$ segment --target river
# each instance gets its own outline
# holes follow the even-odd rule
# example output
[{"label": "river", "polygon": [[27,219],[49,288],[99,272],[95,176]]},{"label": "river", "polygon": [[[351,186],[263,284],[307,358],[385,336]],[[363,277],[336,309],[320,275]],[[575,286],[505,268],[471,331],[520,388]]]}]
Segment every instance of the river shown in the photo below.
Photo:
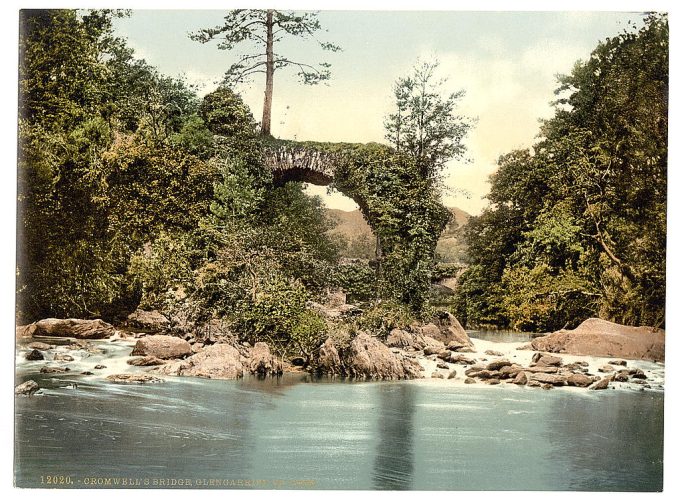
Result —
[{"label": "river", "polygon": [[[511,386],[457,387],[439,379],[392,382],[349,382],[292,374],[276,379],[247,378],[237,381],[217,381],[194,378],[169,378],[165,383],[150,385],[115,385],[96,377],[73,374],[46,375],[36,372],[40,362],[21,362],[18,357],[18,382],[34,378],[44,389],[42,395],[16,398],[15,484],[21,487],[147,487],[296,489],[489,490],[658,491],[662,489],[663,459],[663,392],[619,389],[596,392],[574,388],[545,390]],[[108,359],[114,351],[130,352],[107,344]]]}]

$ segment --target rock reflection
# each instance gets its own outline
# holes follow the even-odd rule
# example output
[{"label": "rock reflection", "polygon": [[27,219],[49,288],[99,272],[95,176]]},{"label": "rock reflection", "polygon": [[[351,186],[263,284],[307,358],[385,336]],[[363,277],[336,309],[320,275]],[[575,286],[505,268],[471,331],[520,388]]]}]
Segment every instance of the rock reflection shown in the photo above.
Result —
[{"label": "rock reflection", "polygon": [[413,424],[414,416],[416,411],[415,400],[418,388],[407,383],[383,384],[378,387],[379,406],[378,423],[377,429],[379,438],[373,465],[373,488],[380,490],[406,490],[411,489],[414,469],[414,458],[413,443],[414,439]]}]

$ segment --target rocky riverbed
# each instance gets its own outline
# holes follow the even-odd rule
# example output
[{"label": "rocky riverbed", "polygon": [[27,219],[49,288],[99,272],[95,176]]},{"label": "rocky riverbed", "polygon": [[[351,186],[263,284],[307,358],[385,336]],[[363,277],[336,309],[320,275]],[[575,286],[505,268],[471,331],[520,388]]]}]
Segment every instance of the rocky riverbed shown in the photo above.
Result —
[{"label": "rocky riverbed", "polygon": [[[360,379],[417,379],[438,380],[453,386],[522,386],[550,389],[557,387],[587,388],[591,390],[616,389],[638,389],[663,390],[664,383],[663,332],[640,328],[623,327],[617,335],[620,326],[599,320],[588,320],[574,331],[562,331],[532,340],[529,344],[493,342],[469,337],[453,316],[444,312],[430,323],[417,323],[403,329],[394,329],[384,341],[364,331],[344,338],[328,337],[307,367],[296,366],[275,356],[266,343],[259,342],[253,345],[238,340],[216,321],[205,333],[173,334],[168,320],[160,313],[139,311],[132,314],[129,323],[122,327],[115,327],[100,320],[48,319],[17,328],[17,362],[35,373],[76,376],[122,384],[159,384],[169,377],[197,377],[215,379],[240,379],[246,374],[262,376],[278,376],[285,372],[304,372]],[[31,395],[40,392],[34,380],[15,383],[17,394]]]}]

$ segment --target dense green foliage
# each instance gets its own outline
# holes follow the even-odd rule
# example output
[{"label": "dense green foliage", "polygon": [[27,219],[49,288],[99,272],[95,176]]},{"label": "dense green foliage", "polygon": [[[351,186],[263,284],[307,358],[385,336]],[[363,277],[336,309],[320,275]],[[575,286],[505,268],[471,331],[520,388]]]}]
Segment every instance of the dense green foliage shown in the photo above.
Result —
[{"label": "dense green foliage", "polygon": [[182,141],[185,122],[195,110],[198,102],[182,83],[160,76],[142,61],[135,60],[122,41],[112,36],[111,11],[91,11],[83,15],[67,10],[22,11],[21,23],[19,84],[20,96],[18,190],[18,251],[17,286],[20,318],[109,315],[135,305],[139,298],[126,268],[133,254],[163,228],[175,232],[194,228],[208,205],[212,182],[210,173],[201,160],[190,153],[171,148],[171,139]]},{"label": "dense green foliage", "polygon": [[641,29],[623,33],[599,44],[588,61],[577,64],[570,75],[561,77],[555,116],[543,124],[542,136],[532,150],[515,151],[500,158],[498,170],[491,178],[490,207],[468,223],[466,232],[471,264],[462,277],[456,298],[456,313],[469,325],[506,325],[527,330],[549,330],[574,325],[592,315],[627,324],[663,325],[665,314],[666,191],[668,92],[668,25],[665,16],[649,15]]}]

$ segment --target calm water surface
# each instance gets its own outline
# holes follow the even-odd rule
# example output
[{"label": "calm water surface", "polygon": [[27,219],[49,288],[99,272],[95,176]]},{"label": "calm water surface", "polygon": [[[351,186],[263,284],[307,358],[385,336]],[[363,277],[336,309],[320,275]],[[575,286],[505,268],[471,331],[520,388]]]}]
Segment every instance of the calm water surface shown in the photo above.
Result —
[{"label": "calm water surface", "polygon": [[[15,478],[20,487],[45,487],[46,476],[67,476],[68,487],[86,487],[95,480],[98,487],[121,487],[113,478],[152,479],[190,479],[194,489],[198,480],[258,481],[258,488],[470,490],[538,490],[657,491],[662,489],[663,392],[610,390],[598,393],[568,389],[543,390],[518,387],[457,387],[443,381],[367,382],[316,381],[300,374],[265,380],[219,381],[185,378],[154,385],[116,385],[76,375],[47,376],[35,373],[35,366],[20,371],[20,382],[31,377],[47,388],[43,396],[16,398]],[[79,384],[76,389],[65,388],[70,382]]]}]

